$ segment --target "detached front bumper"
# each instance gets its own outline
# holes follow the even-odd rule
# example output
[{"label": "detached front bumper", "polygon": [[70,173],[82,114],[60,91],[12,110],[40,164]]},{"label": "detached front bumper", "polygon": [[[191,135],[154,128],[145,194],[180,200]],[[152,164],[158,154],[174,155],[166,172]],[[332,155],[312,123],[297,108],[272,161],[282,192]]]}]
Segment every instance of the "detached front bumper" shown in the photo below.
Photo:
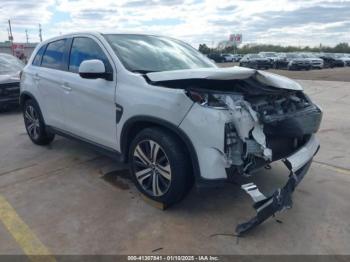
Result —
[{"label": "detached front bumper", "polygon": [[311,165],[312,159],[317,152],[320,146],[318,141],[314,134],[312,135],[308,142],[296,152],[288,157],[282,160],[290,172],[289,178],[285,186],[276,190],[273,194],[267,197],[261,193],[255,184],[251,183],[242,185],[242,189],[246,191],[252,198],[255,203],[253,206],[257,213],[257,215],[246,222],[237,225],[236,229],[236,233],[240,235],[252,229],[263,222],[276,213],[292,207],[292,195],[296,187],[304,177]]}]

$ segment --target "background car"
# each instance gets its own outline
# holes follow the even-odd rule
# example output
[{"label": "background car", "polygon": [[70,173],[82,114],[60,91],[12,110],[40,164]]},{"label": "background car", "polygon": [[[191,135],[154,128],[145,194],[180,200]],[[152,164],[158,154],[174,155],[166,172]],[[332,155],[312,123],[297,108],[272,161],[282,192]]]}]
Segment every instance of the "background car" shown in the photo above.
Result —
[{"label": "background car", "polygon": [[232,54],[222,54],[223,58],[224,56],[225,62],[233,62],[234,60],[234,55]]},{"label": "background car", "polygon": [[299,54],[295,53],[281,53],[279,56],[277,61],[276,62],[276,68],[279,68],[291,70],[297,70],[301,69],[310,70],[312,66],[311,67],[311,62],[307,59],[300,56]]},{"label": "background car", "polygon": [[212,54],[208,54],[207,57],[217,63],[221,63],[226,62],[226,60],[224,56],[222,54],[218,53],[210,53]]},{"label": "background car", "polygon": [[0,53],[0,110],[2,110],[17,106],[19,105],[19,96],[20,92],[19,87],[20,77],[19,79],[20,71],[23,69],[24,65],[20,60],[13,56],[8,54],[4,54]]},{"label": "background car", "polygon": [[330,53],[322,53],[316,56],[323,59],[324,61],[324,68],[325,68],[344,67],[345,65],[344,61],[338,57],[334,54]]},{"label": "background car", "polygon": [[335,54],[335,57],[342,60],[344,62],[344,66],[350,66],[350,55],[346,54],[341,54],[342,53],[338,54]]},{"label": "background car", "polygon": [[257,69],[269,69],[271,66],[270,60],[258,54],[247,54],[240,60],[240,64],[239,65],[243,67],[247,67]]},{"label": "background car", "polygon": [[276,68],[276,62],[278,59],[278,54],[275,52],[259,52],[259,56],[260,55],[268,59],[269,59],[271,66],[271,68]]},{"label": "background car", "polygon": [[300,56],[304,58],[309,60],[311,64],[311,67],[314,68],[318,69],[322,69],[324,65],[324,63],[323,59],[317,57],[313,54],[307,53],[301,53]]},{"label": "background car", "polygon": [[234,54],[234,62],[238,62],[242,59],[243,55],[239,54]]}]

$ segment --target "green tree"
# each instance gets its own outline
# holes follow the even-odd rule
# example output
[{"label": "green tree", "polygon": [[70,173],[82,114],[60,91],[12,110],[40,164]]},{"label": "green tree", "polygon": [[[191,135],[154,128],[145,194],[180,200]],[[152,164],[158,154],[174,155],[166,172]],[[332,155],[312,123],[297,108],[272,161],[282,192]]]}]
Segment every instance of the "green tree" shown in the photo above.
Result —
[{"label": "green tree", "polygon": [[206,54],[207,54],[211,53],[211,49],[205,44],[200,44],[198,49],[201,53]]}]

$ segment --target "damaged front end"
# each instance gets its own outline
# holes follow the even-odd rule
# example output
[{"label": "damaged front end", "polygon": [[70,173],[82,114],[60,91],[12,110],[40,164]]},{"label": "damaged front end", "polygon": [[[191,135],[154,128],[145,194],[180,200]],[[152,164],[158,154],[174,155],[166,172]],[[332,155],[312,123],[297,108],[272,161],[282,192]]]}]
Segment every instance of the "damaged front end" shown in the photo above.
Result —
[{"label": "damaged front end", "polygon": [[[218,142],[211,143],[204,141],[206,145],[202,147],[203,155],[202,161],[208,170],[219,170],[210,167],[205,161],[212,161],[212,165],[217,167],[219,162],[214,152],[210,153],[213,148],[221,154],[228,179],[234,180],[238,177],[250,178],[257,169],[267,166],[274,161],[281,160],[289,170],[289,178],[285,186],[274,191],[271,195],[267,196],[261,193],[254,183],[245,183],[240,187],[252,197],[257,215],[250,220],[237,226],[236,230],[237,234],[243,234],[275,214],[292,206],[292,193],[309,169],[313,157],[319,149],[319,143],[314,134],[318,131],[322,117],[322,111],[304,93],[298,84],[288,79],[258,71],[248,71],[240,69],[232,72],[236,77],[230,77],[230,71],[224,71],[221,75],[219,70],[213,73],[193,72],[194,76],[206,74],[205,79],[194,79],[190,78],[165,80],[162,75],[156,75],[160,81],[152,83],[177,89],[178,85],[184,88],[188,96],[207,111],[202,111],[197,107],[193,108],[181,126],[187,130],[196,130],[197,137],[209,123],[208,118],[216,116],[216,121],[212,120],[212,130],[206,131],[212,135],[199,139],[194,138],[195,142],[202,143],[205,139],[209,140],[215,137],[214,133],[223,132],[223,149]],[[216,110],[217,115],[213,114],[212,110]],[[224,125],[221,130],[217,125]]]},{"label": "damaged front end", "polygon": [[[255,171],[262,167],[267,166],[273,161],[282,160],[290,172],[288,181],[284,187],[275,190],[271,195],[267,196],[261,193],[255,184],[249,182],[240,186],[252,197],[257,215],[248,221],[237,226],[236,233],[240,235],[250,230],[278,212],[292,207],[292,194],[295,188],[303,178],[310,166],[313,158],[319,147],[319,143],[314,134],[319,128],[322,116],[321,110],[301,91],[285,92],[278,94],[253,95],[236,93],[207,93],[203,96],[199,90],[190,89],[188,92],[192,99],[196,99],[203,107],[205,105],[228,110],[230,117],[225,124],[225,134],[224,153],[226,165],[230,170],[231,176],[243,176],[247,178],[251,177]],[[231,177],[232,181],[237,177]],[[198,100],[201,96],[202,101]]]}]

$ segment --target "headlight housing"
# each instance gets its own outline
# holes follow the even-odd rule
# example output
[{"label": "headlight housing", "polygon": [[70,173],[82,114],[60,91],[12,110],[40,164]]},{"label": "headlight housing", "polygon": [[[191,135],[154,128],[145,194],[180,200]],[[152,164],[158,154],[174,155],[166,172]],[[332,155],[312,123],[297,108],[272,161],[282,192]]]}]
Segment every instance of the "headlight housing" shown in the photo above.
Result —
[{"label": "headlight housing", "polygon": [[190,89],[186,91],[187,96],[193,101],[203,106],[205,106],[220,109],[226,109],[228,105],[224,102],[225,100],[225,94],[213,93],[206,91]]}]

